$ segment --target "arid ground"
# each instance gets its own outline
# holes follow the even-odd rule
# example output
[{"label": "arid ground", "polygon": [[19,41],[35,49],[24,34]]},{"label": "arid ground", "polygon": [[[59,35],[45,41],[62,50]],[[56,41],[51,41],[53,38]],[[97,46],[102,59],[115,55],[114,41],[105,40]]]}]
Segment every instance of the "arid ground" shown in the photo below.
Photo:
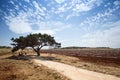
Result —
[{"label": "arid ground", "polygon": [[[120,50],[118,49],[57,49],[53,50],[44,50],[41,52],[46,53],[42,55],[47,56],[49,57],[50,55],[51,57],[50,56],[51,60],[60,62],[75,66],[81,68],[97,72],[99,72],[107,74],[114,75],[120,77]],[[47,53],[49,54],[46,54]]]},{"label": "arid ground", "polygon": [[35,64],[26,56],[27,57],[12,56],[11,52],[5,49],[8,52],[3,51],[5,52],[0,52],[5,54],[1,54],[0,57],[0,80],[70,80],[68,79],[62,75],[53,70],[46,68],[48,67],[42,66],[44,65],[39,66]]},{"label": "arid ground", "polygon": [[[67,64],[80,68],[86,69],[88,70],[102,73],[117,76],[115,77],[120,77],[120,62],[119,64],[120,56],[120,51],[118,50],[80,50],[64,50],[62,49],[58,50],[54,49],[56,50],[42,50],[41,57],[42,58],[46,60],[54,61],[63,63]],[[10,50],[3,50],[1,51],[0,62],[0,73],[3,73],[1,74],[0,75],[0,80],[28,80],[32,79],[36,80],[40,79],[41,80],[69,80],[69,79],[53,70],[49,69],[43,65],[39,66],[33,63],[31,60],[33,57],[34,56],[36,55],[35,52],[34,52],[30,50],[26,50],[27,54],[26,56],[22,57],[16,56],[19,54],[15,54],[15,56],[11,56],[14,54],[11,54]],[[6,51],[8,52],[5,52]]]}]

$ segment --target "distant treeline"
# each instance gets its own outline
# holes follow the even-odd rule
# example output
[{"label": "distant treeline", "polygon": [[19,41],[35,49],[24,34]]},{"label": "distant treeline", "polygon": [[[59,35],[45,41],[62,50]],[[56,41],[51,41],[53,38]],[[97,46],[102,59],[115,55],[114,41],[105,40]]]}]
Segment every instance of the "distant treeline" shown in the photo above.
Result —
[{"label": "distant treeline", "polygon": [[0,48],[12,48],[9,46],[0,46]]},{"label": "distant treeline", "polygon": [[86,49],[91,48],[104,49],[110,49],[110,47],[76,47],[72,46],[74,47],[64,47],[61,49]]}]

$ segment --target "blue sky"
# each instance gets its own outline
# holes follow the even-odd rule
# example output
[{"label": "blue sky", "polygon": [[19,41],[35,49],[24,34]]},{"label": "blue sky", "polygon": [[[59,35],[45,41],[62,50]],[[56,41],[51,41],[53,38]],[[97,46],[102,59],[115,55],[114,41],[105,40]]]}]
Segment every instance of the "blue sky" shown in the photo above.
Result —
[{"label": "blue sky", "polygon": [[92,47],[105,47],[120,48],[120,0],[0,0],[0,45],[10,45],[11,41],[9,40],[13,37],[18,37],[22,35],[24,36],[30,33],[46,33],[51,35],[55,37],[56,41],[61,42],[63,47],[70,46]]}]

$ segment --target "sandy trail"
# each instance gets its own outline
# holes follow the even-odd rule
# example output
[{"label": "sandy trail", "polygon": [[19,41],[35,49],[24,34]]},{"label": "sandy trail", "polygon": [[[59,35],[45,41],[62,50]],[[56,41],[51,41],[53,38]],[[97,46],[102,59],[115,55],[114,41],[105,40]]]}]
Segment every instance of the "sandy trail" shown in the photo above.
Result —
[{"label": "sandy trail", "polygon": [[100,73],[86,70],[85,69],[77,68],[76,67],[61,63],[57,62],[55,62],[47,60],[37,59],[33,59],[34,61],[37,65],[41,65],[41,64],[50,68],[57,71],[58,72],[64,75],[70,79],[73,80],[120,80],[120,78],[110,75]]}]

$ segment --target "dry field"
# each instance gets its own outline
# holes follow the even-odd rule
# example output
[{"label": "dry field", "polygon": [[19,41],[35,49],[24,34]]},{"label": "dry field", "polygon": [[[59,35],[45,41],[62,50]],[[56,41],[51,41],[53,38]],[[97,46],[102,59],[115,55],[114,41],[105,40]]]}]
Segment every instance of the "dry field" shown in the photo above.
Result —
[{"label": "dry field", "polygon": [[106,51],[105,49],[103,50],[104,49],[98,50],[88,50],[90,49],[85,50],[67,49],[60,49],[62,50],[57,49],[55,50],[42,50],[43,53],[47,53],[48,54],[44,54],[41,56],[46,56],[50,58],[48,59],[52,59],[51,60],[60,62],[76,66],[77,67],[86,69],[94,71],[103,73],[113,75],[120,77],[120,50],[107,49]]},{"label": "dry field", "polygon": [[48,67],[42,66],[44,65],[39,66],[33,63],[27,56],[25,57],[12,56],[12,54],[10,54],[2,55],[4,54],[0,55],[0,80],[70,80],[68,79],[55,71],[47,68]]},{"label": "dry field", "polygon": [[11,49],[9,48],[0,48],[0,55],[3,55],[11,53]]},{"label": "dry field", "polygon": [[[42,58],[54,61],[60,62],[71,65],[81,68],[87,69],[89,70],[103,73],[113,75],[120,77],[120,50],[111,50],[113,49],[106,50],[100,49],[102,50],[92,50],[86,49],[88,50],[69,49],[64,49],[58,50],[60,49],[56,49],[54,50],[42,50],[41,58],[42,56]],[[0,80],[69,80],[65,77],[64,77],[55,71],[51,70],[46,67],[42,65],[40,67],[35,65],[29,58],[32,55],[36,55],[35,52],[34,52],[30,50],[26,50],[27,54],[28,53],[26,57],[23,58],[17,57],[14,58],[9,56],[11,56],[11,54],[3,55],[3,53],[0,57],[0,73],[3,73],[1,74],[0,75]]]}]

